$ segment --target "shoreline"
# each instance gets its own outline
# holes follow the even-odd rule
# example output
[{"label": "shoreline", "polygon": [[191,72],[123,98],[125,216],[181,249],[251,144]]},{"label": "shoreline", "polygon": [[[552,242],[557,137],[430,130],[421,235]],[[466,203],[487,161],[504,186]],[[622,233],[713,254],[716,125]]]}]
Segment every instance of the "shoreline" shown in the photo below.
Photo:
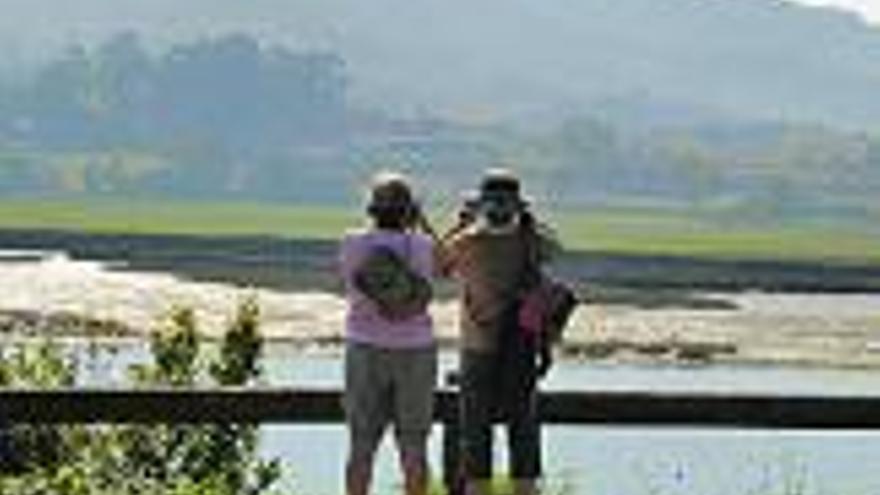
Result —
[{"label": "shoreline", "polygon": [[[10,340],[10,335],[105,338],[109,336],[143,338],[177,304],[194,309],[206,340],[217,340],[242,297],[256,296],[261,308],[262,328],[266,341],[305,347],[340,347],[345,307],[334,274],[335,243],[267,238],[198,238],[191,236],[131,236],[61,233],[0,231],[0,294],[0,337]],[[783,264],[763,276],[767,281],[780,274],[798,273],[802,281],[821,281],[828,290],[818,292],[816,285],[796,286],[802,291],[786,292],[751,284],[741,287],[725,277],[739,274],[739,281],[749,280],[750,272],[733,261],[603,257],[594,253],[568,253],[557,268],[565,277],[580,283],[583,304],[576,311],[560,354],[568,359],[595,362],[655,364],[679,366],[754,365],[880,369],[880,267],[868,267]],[[432,309],[440,345],[447,350],[456,344],[457,305],[449,284],[444,284]],[[671,283],[689,278],[702,280],[693,286],[677,288]],[[670,282],[662,274],[678,270],[686,271]],[[783,279],[771,288],[778,289],[795,279]],[[637,280],[619,280],[640,275]]]},{"label": "shoreline", "polygon": [[[163,234],[122,234],[33,229],[0,229],[0,249],[25,253],[37,251],[62,252],[75,259],[112,263],[113,270],[173,273],[195,281],[216,282],[281,290],[340,291],[335,276],[336,242],[316,239],[296,239],[268,236],[222,236]],[[667,299],[679,298],[681,303],[688,303],[687,293],[701,291],[732,292],[754,291],[812,293],[880,293],[880,264],[817,260],[812,261],[617,253],[611,252],[571,251],[563,254],[556,264],[557,271],[566,277],[611,291],[607,298],[638,304],[646,290],[659,292]],[[450,298],[449,287],[441,287],[440,294]]]},{"label": "shoreline", "polygon": [[[688,368],[697,370],[721,367],[754,369],[763,368],[815,370],[860,371],[880,370],[880,352],[859,359],[796,355],[774,358],[743,355],[736,343],[693,339],[689,340],[665,339],[653,340],[601,338],[589,340],[582,339],[566,341],[556,347],[556,356],[561,362],[608,366],[627,366],[657,368]],[[149,329],[130,328],[126,331],[107,332],[65,331],[42,332],[39,327],[29,331],[10,331],[8,324],[11,318],[22,316],[21,325],[29,325],[40,319],[44,324],[56,321],[77,322],[77,317],[71,313],[40,315],[36,312],[12,311],[0,310],[0,347],[46,341],[64,344],[80,344],[112,347],[122,345],[140,344],[149,345]],[[340,333],[329,335],[264,335],[266,347],[291,346],[302,354],[324,353],[342,355],[345,343],[344,335]],[[435,341],[439,352],[455,353],[459,342],[455,336],[438,335]],[[92,317],[81,317],[78,322],[86,326],[99,324],[106,328],[119,329],[117,322],[101,321]],[[200,331],[200,338],[208,345],[216,345],[222,340],[222,334]]]}]

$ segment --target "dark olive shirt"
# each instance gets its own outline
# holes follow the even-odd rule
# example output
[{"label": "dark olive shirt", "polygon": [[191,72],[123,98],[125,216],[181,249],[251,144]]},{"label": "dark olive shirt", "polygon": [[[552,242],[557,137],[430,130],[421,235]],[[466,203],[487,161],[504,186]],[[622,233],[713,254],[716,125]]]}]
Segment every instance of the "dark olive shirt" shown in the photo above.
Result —
[{"label": "dark olive shirt", "polygon": [[446,245],[445,254],[446,263],[458,280],[461,294],[460,319],[461,344],[466,350],[495,351],[501,319],[505,310],[519,298],[524,286],[524,278],[528,265],[536,255],[539,262],[547,262],[557,249],[557,244],[551,235],[542,231],[538,237],[537,252],[527,243],[525,235],[518,228],[502,229],[491,229],[474,225],[457,235]]}]

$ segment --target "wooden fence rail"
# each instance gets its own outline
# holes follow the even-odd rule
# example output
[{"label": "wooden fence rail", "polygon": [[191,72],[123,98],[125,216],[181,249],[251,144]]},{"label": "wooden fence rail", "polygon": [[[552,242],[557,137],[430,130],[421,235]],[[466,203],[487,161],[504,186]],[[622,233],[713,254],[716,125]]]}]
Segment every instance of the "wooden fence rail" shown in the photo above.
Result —
[{"label": "wooden fence rail", "polygon": [[[0,420],[9,423],[88,423],[97,422],[120,423],[252,422],[257,423],[339,423],[343,420],[342,393],[340,389],[320,388],[137,389],[77,389],[64,390],[0,389]],[[553,391],[542,393],[540,407],[543,421],[548,424],[591,425],[624,425],[741,428],[880,429],[880,397],[828,396],[824,397],[739,395],[699,393],[617,392],[587,392]],[[456,417],[455,392],[450,390],[437,391],[435,421],[447,423]]]},{"label": "wooden fence rail", "polygon": [[[296,424],[341,423],[344,417],[341,390],[316,388],[226,389],[89,389],[47,390],[14,389],[0,390],[0,424],[24,423],[54,424],[73,423],[283,423]],[[850,397],[729,395],[701,393],[611,392],[582,392],[554,391],[542,393],[540,404],[541,417],[545,424],[687,427],[802,429],[844,430],[849,429],[880,429],[880,397]],[[443,424],[443,457],[444,479],[452,494],[460,493],[460,480],[456,475],[458,463],[458,438],[456,393],[451,390],[437,391],[435,420]]]}]

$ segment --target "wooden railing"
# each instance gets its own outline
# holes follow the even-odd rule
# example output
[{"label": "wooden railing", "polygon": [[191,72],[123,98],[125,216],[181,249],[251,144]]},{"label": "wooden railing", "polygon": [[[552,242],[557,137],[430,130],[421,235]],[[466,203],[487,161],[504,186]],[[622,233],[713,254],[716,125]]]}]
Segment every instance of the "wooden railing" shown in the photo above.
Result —
[{"label": "wooden railing", "polygon": [[[344,419],[341,390],[332,388],[120,389],[76,389],[63,390],[0,389],[0,420],[7,422],[54,423],[86,423],[97,422],[120,423],[253,422],[258,423],[340,423]],[[880,397],[735,395],[706,393],[612,392],[542,391],[540,405],[542,420],[547,424],[677,426],[739,428],[880,429]],[[435,420],[444,424],[456,420],[456,393],[450,389],[436,392]]]},{"label": "wooden railing", "polygon": [[[341,390],[316,388],[228,389],[152,389],[148,390],[114,389],[77,389],[64,390],[9,389],[0,391],[0,420],[3,424],[24,423],[285,423],[341,423],[344,419]],[[850,429],[880,429],[880,397],[826,397],[740,395],[697,393],[613,392],[580,392],[554,391],[542,393],[540,403],[542,421],[547,424],[677,427],[694,427],[845,430]],[[437,391],[435,420],[443,424],[443,456],[444,480],[452,493],[459,493],[457,406],[455,391],[450,390]]]}]

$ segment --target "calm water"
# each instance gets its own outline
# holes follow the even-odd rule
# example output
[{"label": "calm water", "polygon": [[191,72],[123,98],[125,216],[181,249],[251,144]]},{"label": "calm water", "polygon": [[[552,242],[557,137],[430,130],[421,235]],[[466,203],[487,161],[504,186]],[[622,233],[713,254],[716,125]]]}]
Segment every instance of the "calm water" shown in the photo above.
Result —
[{"label": "calm water", "polygon": [[[548,459],[548,470],[556,484],[564,483],[574,487],[573,493],[612,495],[676,494],[723,495],[850,495],[880,495],[880,433],[866,432],[837,433],[815,432],[732,431],[692,429],[592,428],[553,427],[547,430],[545,451]],[[880,392],[880,373],[872,371],[757,367],[698,367],[595,365],[563,361],[547,380],[546,387],[567,389],[765,392],[784,394],[814,393],[875,395]],[[266,456],[280,457],[290,468],[288,483],[300,488],[300,493],[334,494],[341,492],[341,467],[345,449],[344,429],[333,426],[273,426],[264,428],[262,449]],[[341,366],[339,354],[326,351],[310,352],[277,343],[267,351],[267,383],[337,386],[341,384]],[[83,380],[88,383],[122,382],[124,364],[140,360],[147,354],[143,343],[131,341],[112,354],[102,348],[83,361]],[[377,470],[377,482],[388,491],[398,482],[390,440],[385,443]],[[432,439],[432,452],[435,465],[439,465],[439,428]],[[442,368],[449,369],[455,366],[454,356],[447,354],[442,357]],[[505,458],[501,452],[496,459],[501,465]]]}]

